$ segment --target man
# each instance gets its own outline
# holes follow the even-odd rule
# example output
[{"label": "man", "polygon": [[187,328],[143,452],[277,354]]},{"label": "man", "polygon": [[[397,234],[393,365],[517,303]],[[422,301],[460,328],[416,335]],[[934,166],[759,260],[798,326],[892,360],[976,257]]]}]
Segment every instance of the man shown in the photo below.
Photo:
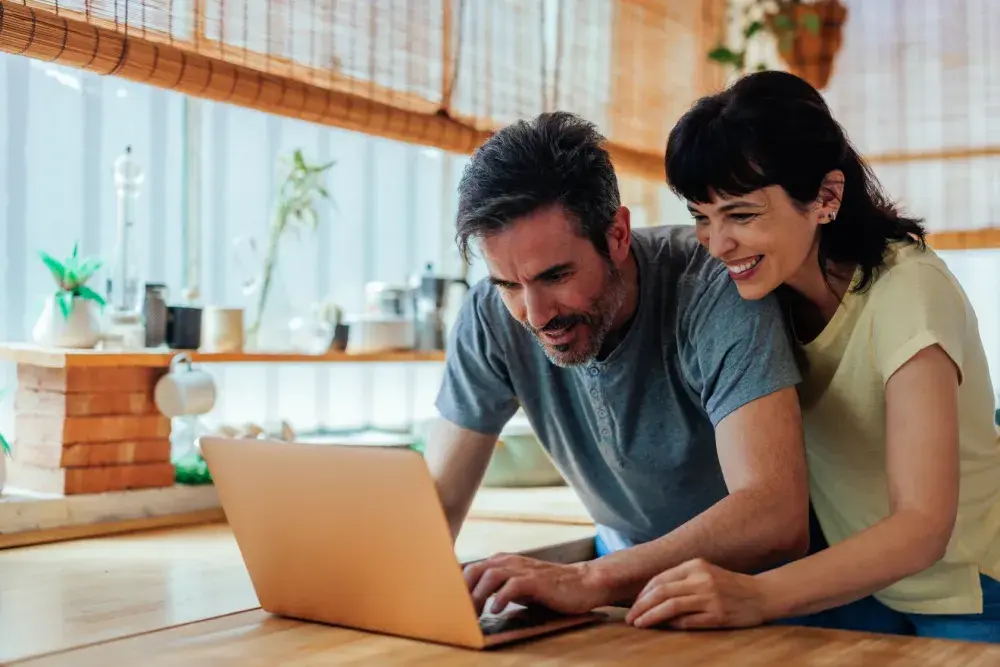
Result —
[{"label": "man", "polygon": [[474,241],[481,248],[490,276],[470,290],[454,327],[437,404],[442,419],[429,440],[426,456],[454,535],[458,533],[488,465],[500,430],[521,406],[546,450],[598,524],[598,559],[570,565],[551,564],[511,555],[498,555],[466,568],[466,577],[478,611],[494,593],[494,610],[512,601],[539,603],[568,614],[631,601],[653,575],[697,557],[737,571],[758,571],[803,554],[808,546],[808,497],[799,408],[795,387],[799,377],[776,302],[742,300],[723,266],[703,251],[690,227],[630,230],[629,210],[620,204],[616,175],[596,127],[569,113],[552,113],[502,129],[477,150],[460,181],[456,239],[466,258]]}]

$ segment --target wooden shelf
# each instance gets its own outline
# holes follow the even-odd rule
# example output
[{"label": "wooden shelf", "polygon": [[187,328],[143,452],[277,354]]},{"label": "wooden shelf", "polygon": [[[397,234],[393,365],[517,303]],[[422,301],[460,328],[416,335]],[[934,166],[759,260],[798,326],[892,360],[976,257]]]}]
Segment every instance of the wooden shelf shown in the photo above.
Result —
[{"label": "wooden shelf", "polygon": [[168,367],[172,358],[182,352],[189,354],[193,361],[204,363],[400,363],[439,362],[445,359],[444,351],[404,351],[361,354],[351,354],[336,352],[317,355],[293,353],[248,352],[240,353],[203,353],[195,351],[158,349],[146,351],[76,350],[42,347],[27,343],[1,343],[0,348],[0,359],[36,366],[57,368],[70,367],[101,367],[122,366],[163,368]]},{"label": "wooden shelf", "polygon": [[995,249],[1000,248],[1000,228],[993,227],[981,229],[939,232],[928,234],[927,240],[929,245],[936,250],[966,250]]}]

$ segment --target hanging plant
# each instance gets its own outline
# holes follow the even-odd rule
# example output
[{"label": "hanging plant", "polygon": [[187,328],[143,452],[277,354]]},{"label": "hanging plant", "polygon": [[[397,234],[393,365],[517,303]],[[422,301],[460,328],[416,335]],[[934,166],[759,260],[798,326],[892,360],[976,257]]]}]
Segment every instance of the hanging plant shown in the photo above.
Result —
[{"label": "hanging plant", "polygon": [[741,14],[741,48],[737,49],[721,43],[708,53],[709,59],[731,67],[739,74],[768,69],[764,62],[747,63],[748,47],[768,34],[775,40],[778,53],[790,72],[802,78],[818,89],[822,89],[829,83],[834,61],[842,45],[844,25],[848,11],[840,0],[752,0],[744,5]]}]

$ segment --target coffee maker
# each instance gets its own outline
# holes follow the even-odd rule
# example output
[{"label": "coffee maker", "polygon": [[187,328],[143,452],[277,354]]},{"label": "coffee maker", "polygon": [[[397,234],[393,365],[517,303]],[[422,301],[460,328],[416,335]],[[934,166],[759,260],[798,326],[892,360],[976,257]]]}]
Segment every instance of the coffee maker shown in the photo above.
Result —
[{"label": "coffee maker", "polygon": [[469,283],[461,278],[453,278],[434,275],[433,264],[427,263],[423,275],[413,277],[410,284],[413,290],[415,310],[415,349],[420,350],[445,350],[447,335],[445,318],[449,305],[455,297],[451,286],[458,285],[463,287],[462,296],[469,290]]}]

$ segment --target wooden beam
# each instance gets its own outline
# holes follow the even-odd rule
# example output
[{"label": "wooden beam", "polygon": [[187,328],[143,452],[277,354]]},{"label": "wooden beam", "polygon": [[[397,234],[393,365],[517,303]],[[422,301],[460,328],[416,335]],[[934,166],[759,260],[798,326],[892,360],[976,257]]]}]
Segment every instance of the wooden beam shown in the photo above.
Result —
[{"label": "wooden beam", "polygon": [[975,250],[1000,248],[1000,228],[993,227],[973,230],[960,230],[939,232],[928,234],[927,241],[930,246],[936,250]]}]

